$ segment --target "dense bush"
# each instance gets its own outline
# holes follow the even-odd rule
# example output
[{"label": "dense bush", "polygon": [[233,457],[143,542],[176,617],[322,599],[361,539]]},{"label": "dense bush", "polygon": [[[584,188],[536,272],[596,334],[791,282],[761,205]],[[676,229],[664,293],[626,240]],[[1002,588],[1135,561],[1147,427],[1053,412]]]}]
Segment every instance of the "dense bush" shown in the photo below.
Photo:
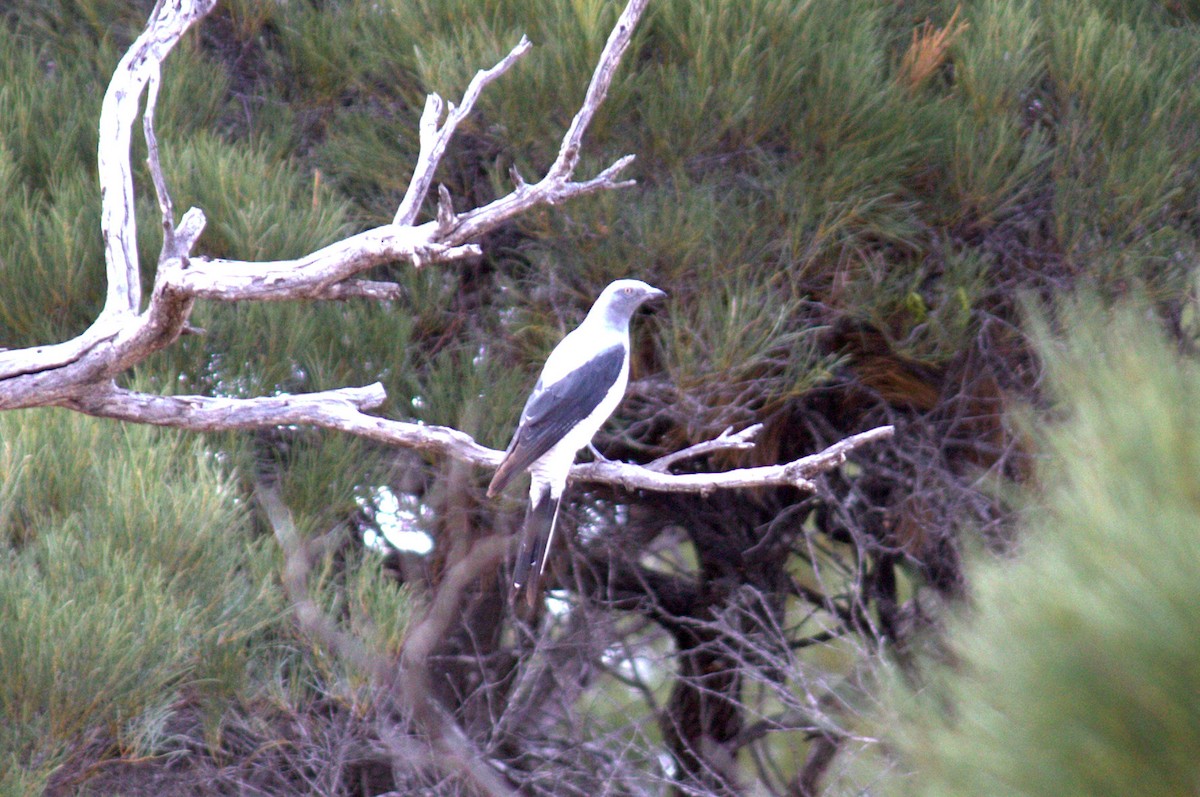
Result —
[{"label": "dense bush", "polygon": [[1200,617],[1194,609],[1194,586],[1200,567],[1197,442],[1200,372],[1129,307],[1116,316],[1075,307],[1063,320],[1074,331],[1066,337],[1045,335],[1042,349],[1063,417],[1046,432],[1046,459],[1039,464],[1040,490],[1028,506],[1020,552],[1011,560],[981,559],[971,572],[971,604],[952,625],[944,642],[948,664],[925,668],[916,691],[897,687],[890,703],[889,727],[878,727],[890,750],[899,752],[894,783],[880,793],[926,795],[1186,795],[1200,779],[1200,712]]}]

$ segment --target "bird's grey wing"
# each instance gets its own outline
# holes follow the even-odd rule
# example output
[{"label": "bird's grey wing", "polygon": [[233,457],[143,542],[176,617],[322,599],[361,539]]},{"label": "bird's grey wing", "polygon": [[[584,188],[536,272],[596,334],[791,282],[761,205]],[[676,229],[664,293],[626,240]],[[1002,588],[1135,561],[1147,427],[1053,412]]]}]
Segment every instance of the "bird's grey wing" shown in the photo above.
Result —
[{"label": "bird's grey wing", "polygon": [[620,377],[626,354],[623,346],[615,345],[601,352],[556,382],[533,393],[526,404],[517,430],[507,452],[488,489],[488,495],[496,495],[517,475],[548,451],[572,429],[594,411]]}]

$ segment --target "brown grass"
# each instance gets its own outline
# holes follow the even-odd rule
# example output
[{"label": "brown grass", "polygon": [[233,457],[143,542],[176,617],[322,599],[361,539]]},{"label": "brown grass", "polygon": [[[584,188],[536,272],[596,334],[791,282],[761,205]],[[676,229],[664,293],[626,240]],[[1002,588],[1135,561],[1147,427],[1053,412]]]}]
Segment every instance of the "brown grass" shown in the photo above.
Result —
[{"label": "brown grass", "polygon": [[962,6],[957,6],[945,26],[937,28],[928,20],[913,30],[911,43],[901,60],[898,82],[907,88],[910,93],[916,93],[941,66],[945,63],[949,49],[961,33],[969,27],[967,23],[957,20]]}]

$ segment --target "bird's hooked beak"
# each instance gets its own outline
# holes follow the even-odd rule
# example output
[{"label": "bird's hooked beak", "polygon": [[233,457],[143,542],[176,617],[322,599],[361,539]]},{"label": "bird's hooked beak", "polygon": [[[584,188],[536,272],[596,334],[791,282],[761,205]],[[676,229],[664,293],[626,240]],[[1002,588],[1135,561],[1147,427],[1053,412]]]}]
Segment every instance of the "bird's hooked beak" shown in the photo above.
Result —
[{"label": "bird's hooked beak", "polygon": [[649,303],[656,304],[666,300],[668,295],[665,291],[652,287],[645,301]]}]

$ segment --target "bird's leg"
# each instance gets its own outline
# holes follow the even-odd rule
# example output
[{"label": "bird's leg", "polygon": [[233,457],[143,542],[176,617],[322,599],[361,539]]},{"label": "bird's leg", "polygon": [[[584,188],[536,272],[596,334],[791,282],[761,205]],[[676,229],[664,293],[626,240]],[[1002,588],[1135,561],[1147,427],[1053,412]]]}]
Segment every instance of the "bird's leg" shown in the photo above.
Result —
[{"label": "bird's leg", "polygon": [[612,461],[603,455],[594,445],[590,440],[587,445],[588,448],[592,454],[596,461],[607,463]]}]

